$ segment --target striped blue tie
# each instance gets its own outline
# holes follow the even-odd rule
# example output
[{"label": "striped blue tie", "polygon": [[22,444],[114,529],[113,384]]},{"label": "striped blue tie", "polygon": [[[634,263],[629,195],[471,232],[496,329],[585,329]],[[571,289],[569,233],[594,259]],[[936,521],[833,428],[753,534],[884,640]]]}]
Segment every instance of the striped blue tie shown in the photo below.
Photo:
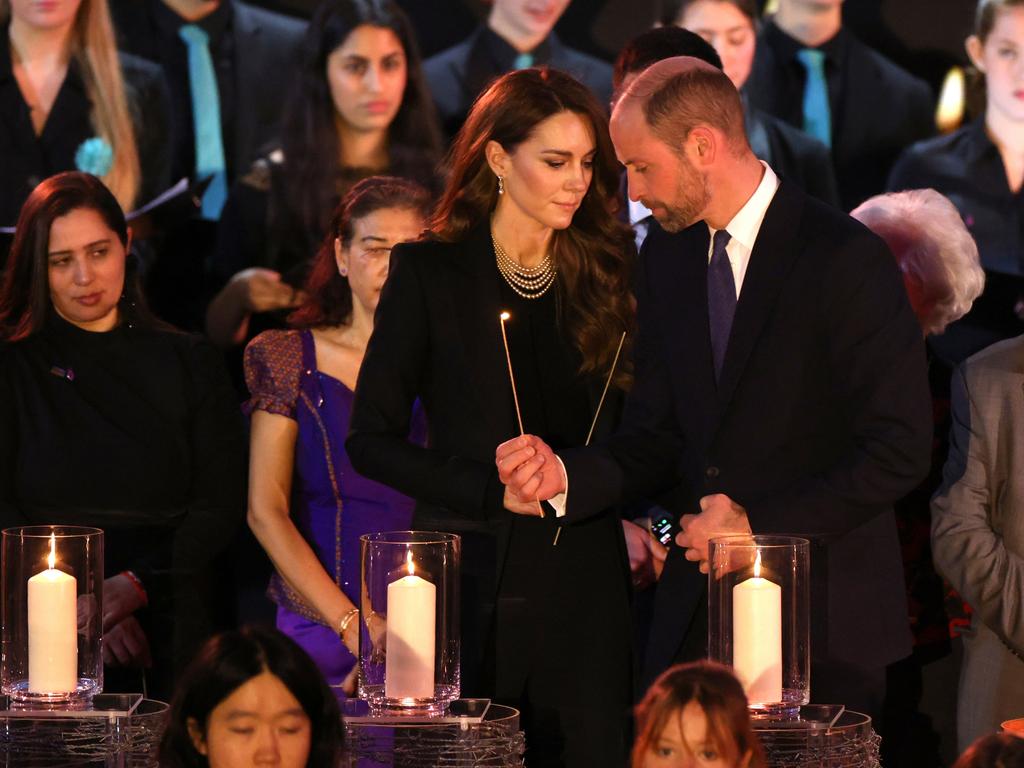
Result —
[{"label": "striped blue tie", "polygon": [[816,49],[802,49],[797,54],[797,58],[807,71],[803,99],[803,130],[819,140],[827,146],[831,148],[832,132],[829,97],[825,71],[825,53]]},{"label": "striped blue tie", "polygon": [[212,178],[203,196],[201,213],[203,218],[209,220],[218,220],[227,195],[226,168],[221,125],[219,94],[215,72],[209,46],[209,36],[204,30],[193,24],[186,24],[179,29],[179,35],[187,47],[195,145],[195,171],[198,179]]}]

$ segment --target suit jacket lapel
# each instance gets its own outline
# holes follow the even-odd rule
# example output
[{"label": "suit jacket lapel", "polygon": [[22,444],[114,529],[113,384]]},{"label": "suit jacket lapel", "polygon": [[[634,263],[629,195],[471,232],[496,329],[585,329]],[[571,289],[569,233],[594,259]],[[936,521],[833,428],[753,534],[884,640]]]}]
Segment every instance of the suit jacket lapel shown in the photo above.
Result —
[{"label": "suit jacket lapel", "polygon": [[799,220],[804,202],[797,189],[783,182],[768,209],[752,250],[737,306],[718,389],[720,407],[724,411],[733,396],[757,341],[772,312],[785,279],[798,252],[793,236],[793,231]]},{"label": "suit jacket lapel", "polygon": [[512,395],[499,318],[502,311],[497,271],[492,267],[494,258],[488,226],[476,227],[469,235],[462,248],[454,255],[450,298],[467,361],[467,368],[473,380],[473,387],[483,414],[493,432],[503,441],[513,437],[519,432],[510,408]]},{"label": "suit jacket lapel", "polygon": [[256,132],[258,111],[254,103],[262,81],[260,68],[264,61],[258,50],[263,29],[245,8],[236,3],[233,9],[232,28],[234,46],[236,118],[234,122],[234,143],[233,152],[234,172],[240,177],[247,172],[249,164],[254,159],[251,155],[256,149],[253,145]]}]

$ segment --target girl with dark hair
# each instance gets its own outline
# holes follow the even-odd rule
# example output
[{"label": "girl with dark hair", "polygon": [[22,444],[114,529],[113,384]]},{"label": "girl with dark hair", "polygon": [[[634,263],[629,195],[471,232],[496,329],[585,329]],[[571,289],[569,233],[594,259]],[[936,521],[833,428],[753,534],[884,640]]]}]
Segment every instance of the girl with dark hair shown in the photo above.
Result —
[{"label": "girl with dark hair", "polygon": [[[329,214],[354,182],[378,173],[408,178],[428,187],[435,186],[435,168],[440,152],[440,137],[435,111],[422,75],[415,39],[407,18],[392,0],[328,0],[320,5],[308,28],[303,64],[285,111],[281,147],[260,160],[236,186],[223,213],[213,279],[219,291],[207,311],[207,332],[215,343],[224,347],[239,345],[252,336],[251,315],[277,312],[280,316],[303,301],[299,291],[311,256],[327,229]],[[263,327],[273,327],[273,317],[262,317]]]},{"label": "girl with dark hair", "polygon": [[697,662],[675,666],[665,671],[652,685],[636,709],[636,738],[632,754],[632,768],[691,768],[698,765],[707,768],[765,768],[766,764],[761,746],[752,730],[746,698],[741,684],[729,668],[709,662]]},{"label": "girl with dark hair", "polygon": [[138,672],[118,674],[117,667],[139,669],[152,663],[148,691],[158,696],[169,692],[177,660],[188,659],[212,628],[216,608],[208,580],[218,555],[234,535],[242,516],[243,453],[242,428],[230,385],[216,349],[196,337],[182,334],[154,320],[141,300],[129,251],[131,235],[119,204],[103,183],[93,176],[71,171],[45,180],[32,193],[21,211],[0,300],[0,525],[41,524],[92,525],[105,530],[104,654],[108,667],[106,690],[141,689]]},{"label": "girl with dark hair", "polygon": [[293,641],[275,630],[250,625],[210,639],[190,665],[177,687],[159,752],[160,768],[247,768],[258,765],[273,765],[279,768],[334,768],[339,764],[343,735],[338,705],[313,662]]},{"label": "girl with dark hair", "polygon": [[[359,476],[351,467],[343,446],[359,367],[373,326],[373,314],[388,270],[389,252],[396,243],[416,238],[423,229],[428,201],[428,192],[412,182],[392,177],[372,177],[356,184],[336,211],[306,286],[304,303],[288,318],[296,330],[267,330],[248,345],[245,357],[246,381],[253,398],[247,404],[252,416],[249,503],[249,524],[276,567],[268,593],[277,604],[277,626],[309,652],[337,694],[352,693],[360,627],[356,607],[360,582],[360,535],[371,532],[409,528],[412,501],[387,487]],[[423,442],[421,427],[412,438]]]},{"label": "girl with dark hair", "polygon": [[[585,86],[555,69],[526,69],[503,75],[480,96],[450,151],[448,185],[432,220],[432,239],[398,247],[360,375],[347,445],[355,469],[417,499],[414,528],[459,533],[463,538],[462,631],[462,694],[493,697],[522,708],[530,765],[621,766],[626,754],[624,726],[630,699],[629,580],[621,523],[610,511],[563,528],[549,509],[542,518],[535,503],[523,515],[510,512],[494,464],[495,446],[520,432],[519,422],[562,447],[585,443],[623,332],[632,330],[634,307],[629,283],[634,251],[631,231],[616,218],[618,172],[603,110]],[[609,433],[617,419],[617,398],[632,377],[623,352],[593,437]],[[417,397],[424,403],[431,432],[428,449],[408,443],[409,411]],[[518,400],[513,395],[499,317],[506,310],[508,344]]]}]

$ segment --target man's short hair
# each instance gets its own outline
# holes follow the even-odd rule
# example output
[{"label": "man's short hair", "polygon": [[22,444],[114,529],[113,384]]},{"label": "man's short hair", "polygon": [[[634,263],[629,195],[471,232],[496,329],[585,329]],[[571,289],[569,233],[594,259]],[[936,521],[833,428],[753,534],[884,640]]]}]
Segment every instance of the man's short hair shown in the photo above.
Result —
[{"label": "man's short hair", "polygon": [[658,61],[679,56],[689,56],[700,59],[721,70],[723,65],[718,54],[710,44],[694,32],[675,26],[664,26],[645,31],[628,41],[620,51],[614,63],[613,78],[613,85],[616,90],[620,88],[624,79],[629,75],[639,73]]},{"label": "man's short hair", "polygon": [[628,86],[618,103],[619,108],[627,102],[637,102],[650,129],[660,140],[679,152],[692,130],[702,124],[718,130],[726,136],[732,149],[738,152],[749,148],[745,132],[743,109],[739,93],[729,78],[720,70],[700,59],[692,57],[673,57],[656,63],[647,68]]}]

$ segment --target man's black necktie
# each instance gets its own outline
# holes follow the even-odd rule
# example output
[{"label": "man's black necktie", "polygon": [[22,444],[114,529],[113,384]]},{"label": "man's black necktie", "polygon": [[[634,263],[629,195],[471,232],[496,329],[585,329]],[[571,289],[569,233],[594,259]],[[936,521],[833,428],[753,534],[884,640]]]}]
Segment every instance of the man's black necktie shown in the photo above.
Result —
[{"label": "man's black necktie", "polygon": [[714,232],[712,254],[707,273],[707,284],[710,336],[717,383],[720,377],[737,302],[736,284],[726,248],[731,236],[725,229]]}]

